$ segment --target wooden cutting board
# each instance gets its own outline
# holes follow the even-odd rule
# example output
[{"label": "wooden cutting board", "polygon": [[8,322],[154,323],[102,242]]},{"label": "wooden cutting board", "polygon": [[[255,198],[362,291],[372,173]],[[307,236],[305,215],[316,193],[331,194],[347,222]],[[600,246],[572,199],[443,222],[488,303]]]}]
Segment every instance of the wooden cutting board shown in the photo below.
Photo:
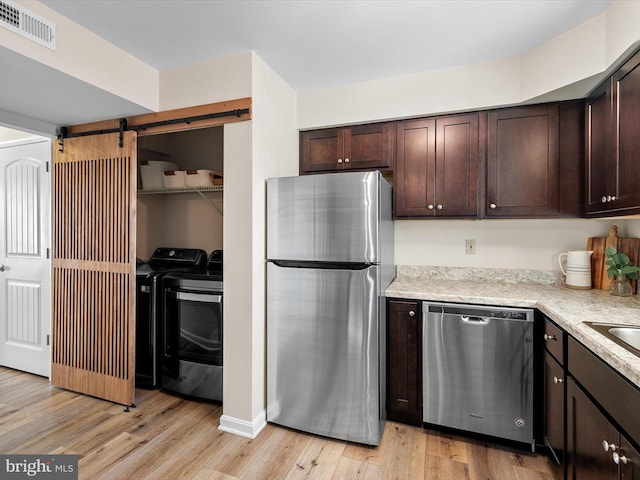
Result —
[{"label": "wooden cutting board", "polygon": [[[637,266],[640,255],[640,238],[619,238],[617,226],[614,225],[609,228],[609,237],[589,237],[586,250],[592,250],[593,252],[591,259],[592,275],[592,284],[593,288],[605,290],[609,289],[610,282],[607,273],[608,266],[604,264],[606,259],[604,252],[607,247],[614,247],[619,252],[623,252],[628,255],[632,264]],[[631,280],[633,292],[636,293],[636,280]]]}]

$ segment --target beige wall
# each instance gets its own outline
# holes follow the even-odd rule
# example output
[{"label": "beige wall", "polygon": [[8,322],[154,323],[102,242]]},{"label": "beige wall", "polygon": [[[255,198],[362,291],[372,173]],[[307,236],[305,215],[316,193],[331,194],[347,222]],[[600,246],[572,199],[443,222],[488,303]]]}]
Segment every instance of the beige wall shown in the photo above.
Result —
[{"label": "beige wall", "polygon": [[266,267],[265,263],[266,253],[266,179],[272,177],[298,175],[298,136],[295,119],[296,105],[296,94],[259,56],[254,54],[252,79],[253,85],[253,130],[252,134],[253,158],[252,192],[253,228],[252,256],[253,260],[252,293],[253,314],[252,347],[253,375],[252,418],[259,416],[264,417],[266,384],[265,373],[265,347]]},{"label": "beige wall", "polygon": [[307,92],[298,93],[298,127],[302,129],[343,124],[401,118],[436,113],[474,109],[519,102],[520,66],[518,59],[506,59],[497,61],[411,75]]},{"label": "beige wall", "polygon": [[[605,42],[606,34],[606,12],[592,19],[522,55],[521,60],[521,79],[520,100],[525,101],[545,94],[604,71],[609,65],[606,61],[606,46]],[[579,92],[583,95],[589,92]]]},{"label": "beige wall", "polygon": [[297,174],[296,94],[282,79],[255,54],[249,52],[160,73],[160,103],[163,110],[252,96],[252,121],[231,124],[224,126],[224,169],[225,181],[223,233],[225,256],[224,364],[225,370],[223,382],[224,410],[220,428],[251,437],[261,429],[265,419],[265,182],[267,177]]},{"label": "beige wall", "polygon": [[17,140],[20,140],[35,136],[27,132],[20,131],[0,126],[0,143]]},{"label": "beige wall", "polygon": [[218,102],[240,98],[250,97],[252,93],[251,73],[252,65],[252,52],[245,52],[239,54],[199,63],[184,67],[164,70],[160,72],[160,110],[168,110],[172,109]]}]

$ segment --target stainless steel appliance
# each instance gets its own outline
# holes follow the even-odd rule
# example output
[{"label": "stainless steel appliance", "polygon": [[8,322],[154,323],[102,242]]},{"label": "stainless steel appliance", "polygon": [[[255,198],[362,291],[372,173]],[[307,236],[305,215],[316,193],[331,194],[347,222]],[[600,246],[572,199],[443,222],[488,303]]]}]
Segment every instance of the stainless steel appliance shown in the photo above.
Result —
[{"label": "stainless steel appliance", "polygon": [[533,452],[535,446],[533,427],[533,310],[487,306],[423,302],[423,422],[530,444]]},{"label": "stainless steel appliance", "polygon": [[393,258],[393,226],[391,210],[391,187],[379,172],[343,173],[268,179],[267,187],[267,421],[325,436],[377,446],[383,432],[385,417],[385,327],[384,290],[396,276]]},{"label": "stainless steel appliance", "polygon": [[162,387],[167,390],[208,400],[222,401],[223,357],[223,297],[222,250],[214,250],[209,257],[205,272],[173,272],[164,276],[163,281],[164,296],[162,378]]},{"label": "stainless steel appliance", "polygon": [[137,262],[136,278],[136,375],[135,384],[137,388],[159,388],[161,376],[160,367],[161,363],[162,297],[162,279],[168,272],[185,271],[197,271],[204,268],[206,261],[206,251],[198,249],[168,248],[157,248],[147,262]]}]

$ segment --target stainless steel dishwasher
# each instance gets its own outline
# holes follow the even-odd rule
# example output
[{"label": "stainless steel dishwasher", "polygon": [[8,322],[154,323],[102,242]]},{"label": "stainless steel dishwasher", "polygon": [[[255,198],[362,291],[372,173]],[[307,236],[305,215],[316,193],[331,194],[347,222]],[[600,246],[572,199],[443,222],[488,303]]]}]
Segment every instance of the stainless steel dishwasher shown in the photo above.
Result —
[{"label": "stainless steel dishwasher", "polygon": [[423,302],[423,422],[530,444],[533,452],[535,447],[533,431],[533,310],[473,305]]}]

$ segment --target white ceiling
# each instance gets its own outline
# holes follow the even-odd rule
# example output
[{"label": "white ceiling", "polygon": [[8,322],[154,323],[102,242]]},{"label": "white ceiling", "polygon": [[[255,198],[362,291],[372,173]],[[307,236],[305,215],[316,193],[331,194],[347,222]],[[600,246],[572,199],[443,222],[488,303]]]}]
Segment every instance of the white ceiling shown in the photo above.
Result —
[{"label": "white ceiling", "polygon": [[[41,0],[44,4],[159,70],[253,50],[297,92],[438,69],[519,55],[605,11],[612,0],[365,0]],[[0,47],[0,62],[3,66],[0,82],[0,91],[15,93],[0,99],[0,110],[55,125],[79,123],[147,112],[143,108]]]},{"label": "white ceiling", "polygon": [[297,91],[320,88],[503,58],[520,54],[568,30],[606,10],[611,0],[421,0],[195,0],[84,0],[42,0],[45,4],[145,62],[159,69],[171,68],[246,51],[253,50]]}]

